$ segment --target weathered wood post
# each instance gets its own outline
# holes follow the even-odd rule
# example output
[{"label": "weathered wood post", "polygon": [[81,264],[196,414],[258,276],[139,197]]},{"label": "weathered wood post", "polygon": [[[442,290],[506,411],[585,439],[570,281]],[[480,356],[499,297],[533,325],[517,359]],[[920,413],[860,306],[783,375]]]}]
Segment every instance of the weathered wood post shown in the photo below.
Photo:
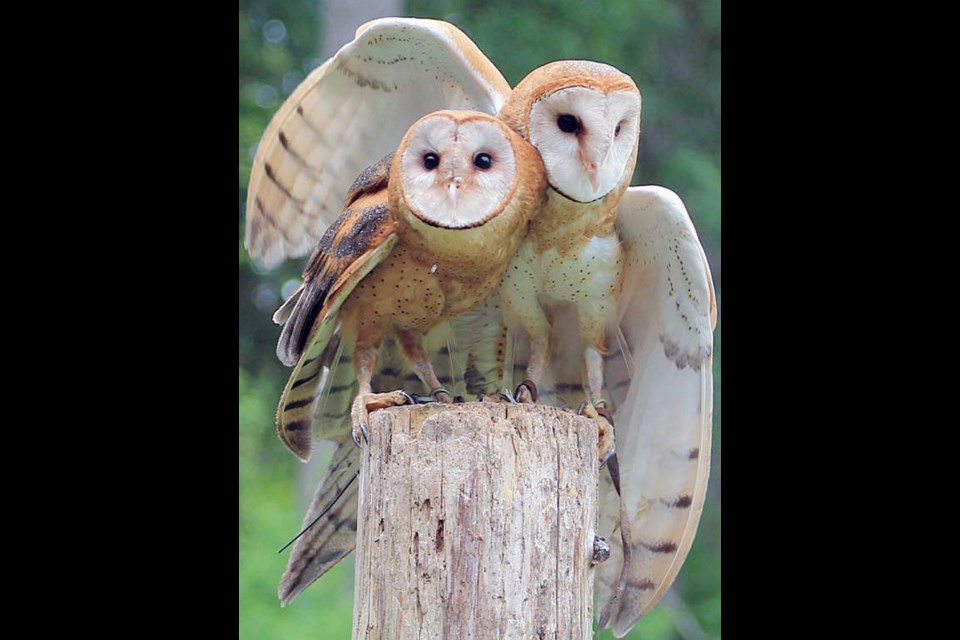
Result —
[{"label": "weathered wood post", "polygon": [[456,639],[487,640],[558,638],[585,640],[592,637],[594,575],[592,557],[597,515],[598,468],[596,427],[592,421],[557,409],[535,405],[469,403],[395,408],[371,413],[370,439],[364,450],[360,477],[353,640]]}]

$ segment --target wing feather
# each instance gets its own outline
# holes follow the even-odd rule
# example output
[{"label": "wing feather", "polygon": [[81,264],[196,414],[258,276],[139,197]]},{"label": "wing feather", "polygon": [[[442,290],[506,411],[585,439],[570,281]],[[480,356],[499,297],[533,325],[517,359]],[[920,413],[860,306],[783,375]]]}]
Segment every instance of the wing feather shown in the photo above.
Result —
[{"label": "wing feather", "polygon": [[[607,353],[604,357],[605,397],[614,411],[623,503],[619,499],[607,474],[601,474],[601,512],[598,530],[612,544],[613,558],[599,567],[597,582],[601,628],[612,621],[614,635],[621,638],[662,596],[672,584],[692,544],[703,507],[709,473],[713,400],[712,350],[717,304],[707,259],[682,200],[666,188],[650,186],[628,188],[619,205],[617,228],[624,250],[623,288],[618,302],[619,316],[608,330]],[[584,398],[582,350],[575,306],[563,303],[547,308],[551,326],[551,359],[541,381],[539,402],[576,407]],[[529,347],[524,331],[510,326],[499,383],[509,387],[525,377]],[[629,552],[625,554],[620,538],[621,528],[629,541]],[[626,527],[621,527],[622,516],[629,519]],[[488,340],[485,351],[495,348]]]},{"label": "wing feather", "polygon": [[[310,339],[317,318],[325,318],[335,311],[360,280],[388,254],[396,240],[396,220],[389,209],[387,183],[387,175],[391,154],[362,173],[351,189],[346,207],[334,223],[327,229],[310,258],[303,275],[303,284],[275,314],[275,319],[285,319],[277,349],[278,358],[288,366],[296,363]],[[293,308],[289,309],[290,300],[296,299]],[[326,345],[314,345],[321,350]]]},{"label": "wing feather", "polygon": [[247,194],[245,243],[250,254],[271,268],[288,258],[306,255],[337,216],[353,178],[368,165],[395,149],[407,129],[421,116],[440,109],[464,109],[496,113],[511,90],[504,77],[469,38],[452,25],[441,21],[407,18],[381,18],[360,26],[353,41],[311,73],[277,111],[264,133],[255,156]]},{"label": "wing feather", "polygon": [[[342,356],[342,351],[337,347],[332,358],[321,358],[329,369],[329,374],[322,379],[318,395],[324,399],[316,405],[312,418],[319,438],[334,441],[337,445],[328,468],[313,497],[303,520],[303,527],[309,527],[297,541],[291,553],[278,590],[281,603],[285,606],[355,549],[359,482],[353,479],[360,467],[360,449],[350,440],[351,424],[349,413],[350,405],[357,391],[357,381],[351,362]],[[423,384],[409,369],[395,340],[388,338],[382,346],[381,366],[371,382],[375,389],[390,389],[403,388],[422,394],[427,392]],[[441,326],[441,331],[428,334],[428,344],[447,340]],[[437,346],[432,352],[440,352]]]},{"label": "wing feather", "polygon": [[[694,227],[680,198],[666,188],[650,186],[629,188],[620,203],[617,224],[625,252],[625,270],[619,322],[630,356],[608,359],[606,384],[612,389],[627,389],[616,410],[617,450],[620,461],[623,508],[630,518],[630,552],[625,567],[611,561],[601,566],[599,584],[606,602],[600,622],[612,621],[614,636],[621,637],[659,600],[673,582],[692,544],[702,511],[709,471],[713,399],[712,356],[716,306],[710,270]],[[602,498],[600,532],[613,532],[620,519],[620,504],[611,489]],[[629,371],[623,364],[633,362]],[[614,547],[620,547],[614,535]]]},{"label": "wing feather", "polygon": [[[388,255],[397,241],[396,223],[387,203],[386,175],[390,160],[389,156],[360,175],[351,190],[347,208],[323,236],[311,257],[304,273],[304,282],[275,315],[275,319],[285,319],[276,352],[281,361],[294,367],[283,392],[277,412],[277,433],[283,443],[301,460],[308,461],[312,452],[312,418],[323,375],[323,367],[340,361],[339,348],[335,359],[329,352],[330,347],[340,346],[331,343],[339,324],[338,319],[340,307],[359,282]],[[352,367],[347,366],[349,375],[353,376]]]},{"label": "wing feather", "polygon": [[[303,521],[304,528],[312,524],[296,542],[279,585],[277,593],[284,607],[311,584],[353,551],[356,541],[356,523],[358,499],[358,483],[355,477],[360,467],[360,449],[349,439],[338,444],[324,478],[318,487]],[[313,523],[320,513],[329,507],[327,511],[317,522]]]}]

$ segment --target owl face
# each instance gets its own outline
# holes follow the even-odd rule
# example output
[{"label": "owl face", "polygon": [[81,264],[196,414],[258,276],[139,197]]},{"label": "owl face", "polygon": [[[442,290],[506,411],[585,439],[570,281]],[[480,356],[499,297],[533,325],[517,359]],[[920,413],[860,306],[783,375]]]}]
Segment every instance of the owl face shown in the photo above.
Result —
[{"label": "owl face", "polygon": [[513,193],[517,177],[517,161],[507,128],[491,116],[474,112],[439,111],[426,116],[413,125],[401,143],[400,171],[401,189],[409,212],[427,225],[449,229],[465,229],[482,225],[500,212]]},{"label": "owl face", "polygon": [[606,92],[598,88],[586,86],[571,86],[549,93],[533,104],[530,113],[529,135],[531,143],[540,151],[551,186],[569,198],[582,202],[589,202],[605,196],[632,175],[639,136],[640,116],[640,93],[635,90],[622,89]]}]

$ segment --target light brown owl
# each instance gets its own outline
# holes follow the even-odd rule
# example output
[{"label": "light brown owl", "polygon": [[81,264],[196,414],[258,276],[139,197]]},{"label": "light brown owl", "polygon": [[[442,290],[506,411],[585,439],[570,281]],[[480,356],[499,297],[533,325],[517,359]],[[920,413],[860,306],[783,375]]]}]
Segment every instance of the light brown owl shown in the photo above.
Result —
[{"label": "light brown owl", "polygon": [[[661,187],[627,187],[635,164],[641,100],[633,81],[609,66],[583,62],[553,63],[532,72],[512,94],[499,72],[465,36],[446,23],[385,17],[360,27],[354,40],[303,83],[282,108],[261,141],[248,195],[247,243],[251,253],[269,262],[297,253],[289,248],[325,227],[349,184],[330,167],[364,166],[391,149],[411,121],[430,110],[452,106],[496,113],[540,151],[548,177],[548,202],[505,279],[503,291],[451,322],[458,346],[470,356],[462,376],[476,388],[511,386],[514,373],[539,379],[540,400],[574,406],[583,399],[606,400],[616,423],[616,449],[620,463],[622,502],[605,479],[599,535],[611,536],[618,523],[628,543],[610,561],[599,566],[598,587],[602,604],[601,618],[621,637],[670,587],[692,542],[702,508],[709,469],[712,405],[712,349],[716,310],[710,270],[691,221],[679,196]],[[356,470],[336,456],[307,518],[326,506]],[[502,306],[510,305],[508,316],[526,323],[533,341],[521,329],[505,339],[499,330]],[[351,535],[337,526],[343,516],[334,512],[324,522],[330,536]],[[315,538],[312,550],[320,559],[328,556],[322,538]],[[298,571],[292,560],[284,581],[295,579]],[[349,503],[334,509],[350,513]]]},{"label": "light brown owl", "polygon": [[[344,362],[352,362],[359,390],[350,409],[353,439],[358,443],[367,427],[367,411],[410,401],[404,392],[373,393],[372,379],[379,370],[378,356],[385,337],[391,335],[413,370],[430,390],[450,402],[423,346],[423,337],[438,324],[477,305],[497,287],[520,242],[531,216],[541,209],[546,183],[539,155],[527,142],[493,117],[479,112],[439,111],[422,118],[411,127],[395,153],[363,173],[351,189],[343,213],[322,237],[304,272],[304,283],[277,314],[284,324],[277,352],[281,360],[294,366],[278,409],[277,426],[281,439],[302,460],[310,457],[315,406],[319,391],[338,384],[353,385]],[[281,600],[290,599],[316,577],[353,548],[353,540],[328,539],[333,532],[322,522],[297,543],[290,562],[297,570],[296,580],[281,585]],[[343,415],[320,420],[323,437],[339,443],[335,464],[319,493],[345,488],[341,472],[356,468],[359,453],[347,440],[350,421]],[[342,495],[337,515],[339,523],[356,518],[354,495]],[[340,364],[340,374],[328,375],[332,384],[320,385],[325,372]]]},{"label": "light brown owl", "polygon": [[352,409],[358,429],[365,428],[364,404],[384,402],[403,403],[402,396],[372,397],[370,381],[376,370],[378,350],[387,332],[394,333],[403,352],[425,384],[433,390],[442,388],[422,347],[422,337],[442,321],[467,311],[486,298],[497,287],[525,232],[530,217],[540,209],[545,183],[541,161],[531,146],[497,120],[479,112],[439,111],[424,117],[412,126],[395,153],[363,173],[351,189],[344,212],[322,237],[306,268],[304,283],[277,314],[285,322],[276,353],[284,364],[295,365],[277,418],[282,440],[303,460],[310,456],[310,407],[303,403],[316,371],[314,363],[329,345],[331,335],[338,327],[343,343],[354,345],[352,356],[361,389]]}]

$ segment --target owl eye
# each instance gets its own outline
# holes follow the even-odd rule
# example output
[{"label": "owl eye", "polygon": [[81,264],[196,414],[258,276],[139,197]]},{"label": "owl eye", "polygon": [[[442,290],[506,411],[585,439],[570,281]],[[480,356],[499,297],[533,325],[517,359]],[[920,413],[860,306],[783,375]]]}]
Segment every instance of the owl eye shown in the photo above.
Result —
[{"label": "owl eye", "polygon": [[575,116],[568,114],[561,114],[557,120],[557,124],[561,131],[568,133],[574,133],[580,130],[580,121]]},{"label": "owl eye", "polygon": [[423,156],[423,167],[428,170],[432,170],[436,168],[439,164],[439,156],[434,153],[428,153]]},{"label": "owl eye", "polygon": [[614,135],[616,136],[614,137],[619,136],[621,129],[621,123],[618,123],[616,127],[615,128]]},{"label": "owl eye", "polygon": [[485,170],[489,169],[492,165],[492,159],[490,155],[485,153],[480,153],[475,156],[474,161],[474,165],[481,170]]}]

